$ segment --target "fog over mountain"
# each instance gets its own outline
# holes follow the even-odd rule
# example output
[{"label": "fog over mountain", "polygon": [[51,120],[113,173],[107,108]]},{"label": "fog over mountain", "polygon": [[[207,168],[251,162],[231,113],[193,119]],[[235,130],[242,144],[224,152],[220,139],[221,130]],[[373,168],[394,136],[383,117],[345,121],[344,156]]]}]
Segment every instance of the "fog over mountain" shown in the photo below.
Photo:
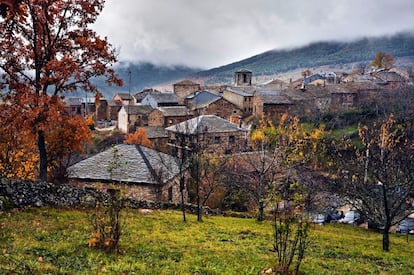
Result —
[{"label": "fog over mountain", "polygon": [[107,36],[109,40],[119,51],[119,60],[126,62],[147,62],[159,65],[174,65],[179,64],[187,66],[208,69],[235,62],[272,49],[280,49],[296,48],[320,41],[351,41],[365,37],[375,37],[395,34],[400,32],[414,30],[414,0],[356,0],[340,1],[318,0],[309,1],[303,0],[278,1],[272,0],[212,0],[206,1],[170,0],[107,0],[103,11],[93,28],[102,36]]}]

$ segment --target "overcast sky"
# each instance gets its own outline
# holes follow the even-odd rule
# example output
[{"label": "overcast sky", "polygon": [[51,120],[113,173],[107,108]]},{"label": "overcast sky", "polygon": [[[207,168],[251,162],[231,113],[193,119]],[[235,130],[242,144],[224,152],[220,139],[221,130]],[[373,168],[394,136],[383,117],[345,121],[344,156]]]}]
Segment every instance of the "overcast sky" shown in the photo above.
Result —
[{"label": "overcast sky", "polygon": [[305,45],[315,41],[338,40],[351,40],[357,38],[391,34],[404,31],[414,31],[414,0],[347,0],[343,1],[323,0],[159,0],[106,0],[106,6],[93,28],[102,36],[107,36],[111,43],[120,51],[119,60],[135,62],[146,61],[158,64],[179,64],[204,68],[211,68],[237,61],[273,49],[281,49]]}]

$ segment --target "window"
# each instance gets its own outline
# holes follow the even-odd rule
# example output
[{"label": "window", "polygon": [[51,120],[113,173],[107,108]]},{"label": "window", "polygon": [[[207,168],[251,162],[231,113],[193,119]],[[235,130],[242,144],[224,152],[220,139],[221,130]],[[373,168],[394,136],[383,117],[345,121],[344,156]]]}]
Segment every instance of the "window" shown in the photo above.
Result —
[{"label": "window", "polygon": [[216,136],[215,138],[214,136],[214,142],[215,144],[219,144],[220,142],[220,136]]},{"label": "window", "polygon": [[229,143],[234,143],[235,141],[235,136],[229,136]]}]

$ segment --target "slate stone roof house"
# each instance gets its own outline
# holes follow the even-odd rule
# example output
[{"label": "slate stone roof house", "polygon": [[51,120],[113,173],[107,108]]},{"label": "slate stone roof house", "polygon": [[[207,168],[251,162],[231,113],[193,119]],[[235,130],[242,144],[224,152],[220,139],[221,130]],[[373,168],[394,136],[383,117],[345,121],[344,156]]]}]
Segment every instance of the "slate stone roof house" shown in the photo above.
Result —
[{"label": "slate stone roof house", "polygon": [[174,93],[177,97],[179,105],[184,105],[185,98],[190,95],[195,93],[196,92],[201,90],[201,85],[190,80],[184,80],[173,84],[173,91]]},{"label": "slate stone roof house", "polygon": [[253,105],[253,114],[260,116],[266,115],[273,119],[278,119],[282,115],[289,112],[290,108],[293,104],[291,100],[280,91],[274,90],[260,90],[255,92],[254,96]]},{"label": "slate stone roof house", "polygon": [[118,128],[121,132],[126,133],[132,133],[136,131],[137,127],[148,126],[148,117],[150,113],[153,109],[150,105],[124,105],[118,113]]},{"label": "slate stone roof house", "polygon": [[128,105],[133,103],[134,101],[134,100],[130,93],[126,93],[124,92],[122,93],[117,93],[113,98],[113,100],[119,101],[123,104],[121,105]]},{"label": "slate stone roof house", "polygon": [[252,86],[252,72],[245,69],[241,69],[243,70],[236,71],[234,75],[234,87],[227,87],[223,92],[223,97],[227,100],[235,105],[243,111],[247,115],[252,114],[253,110],[253,95],[256,88]]},{"label": "slate stone roof house", "polygon": [[111,100],[103,98],[99,100],[99,104],[96,109],[95,116],[96,120],[105,120],[109,121],[118,120],[118,113],[122,106],[122,102],[115,100]]},{"label": "slate stone roof house", "polygon": [[149,105],[153,108],[169,106],[177,106],[178,104],[177,98],[175,94],[171,93],[149,93],[142,99],[141,104],[144,105]]},{"label": "slate stone roof house", "polygon": [[187,97],[185,101],[186,102],[186,106],[194,112],[194,114],[201,115],[215,115],[225,119],[231,121],[238,123],[238,121],[243,114],[242,110],[232,103],[225,99],[221,93],[216,93],[208,91],[201,91]]},{"label": "slate stone roof house", "polygon": [[242,151],[246,148],[247,138],[247,130],[239,127],[238,125],[214,115],[202,115],[191,119],[169,127],[165,129],[169,132],[169,145],[171,146],[174,153],[178,153],[183,149],[191,151],[196,150],[194,149],[210,152],[231,154],[232,153]]},{"label": "slate stone roof house", "polygon": [[193,117],[193,113],[185,106],[170,106],[166,107],[159,107],[153,110],[149,115],[149,119],[148,126],[160,126],[167,127],[181,122],[189,119]]},{"label": "slate stone roof house", "polygon": [[139,104],[141,103],[143,98],[149,94],[152,93],[161,93],[161,92],[155,89],[151,88],[147,88],[133,95],[134,100],[135,104]]},{"label": "slate stone roof house", "polygon": [[[69,167],[68,170],[69,183],[73,185],[78,186],[106,189],[110,187],[110,184],[116,184],[124,193],[128,197],[141,200],[180,202],[180,173],[177,159],[169,155],[138,145],[132,145],[120,144],[89,158],[79,162]],[[119,157],[114,166],[115,157]],[[184,198],[187,200],[187,193]]]}]

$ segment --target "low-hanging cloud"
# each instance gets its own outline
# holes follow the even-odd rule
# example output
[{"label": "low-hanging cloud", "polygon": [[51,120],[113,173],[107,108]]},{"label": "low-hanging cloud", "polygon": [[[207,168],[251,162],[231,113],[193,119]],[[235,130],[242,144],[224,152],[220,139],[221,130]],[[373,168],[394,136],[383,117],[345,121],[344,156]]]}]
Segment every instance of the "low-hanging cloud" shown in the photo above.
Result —
[{"label": "low-hanging cloud", "polygon": [[300,46],[316,41],[333,40],[350,40],[367,36],[389,35],[398,32],[414,30],[414,0],[356,0],[340,1],[318,0],[311,1],[299,0],[282,1],[278,0],[211,0],[207,1],[169,0],[107,0],[105,8],[94,27],[100,35],[107,36],[111,43],[120,50],[119,60],[133,62],[147,61],[157,64],[171,65],[178,64],[204,68],[209,68],[237,61],[268,50]]}]

